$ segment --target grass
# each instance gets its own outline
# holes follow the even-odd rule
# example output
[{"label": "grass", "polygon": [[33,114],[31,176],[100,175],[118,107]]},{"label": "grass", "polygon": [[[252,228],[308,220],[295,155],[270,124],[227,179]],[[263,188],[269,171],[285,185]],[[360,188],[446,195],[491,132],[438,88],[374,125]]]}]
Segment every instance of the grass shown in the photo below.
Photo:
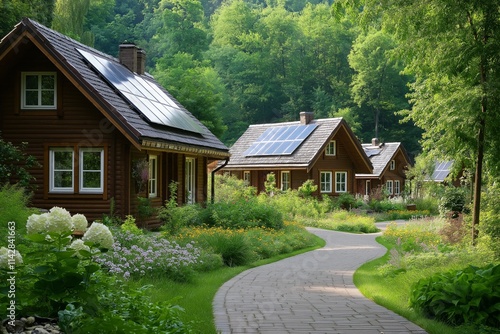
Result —
[{"label": "grass", "polygon": [[304,219],[304,225],[325,229],[332,230],[355,233],[371,233],[378,232],[378,229],[375,225],[375,220],[372,216],[360,215],[344,210],[336,210],[326,215],[326,218],[314,219]]},{"label": "grass", "polygon": [[388,251],[383,257],[366,263],[356,270],[354,277],[354,282],[356,286],[366,297],[412,321],[426,330],[429,334],[457,334],[457,329],[437,321],[428,318],[408,307],[408,301],[410,289],[409,288],[413,282],[418,280],[418,276],[426,274],[421,272],[409,275],[408,271],[405,275],[397,275],[393,277],[387,277],[382,274],[378,268],[389,260],[391,244],[383,241],[383,238],[379,237],[376,240],[383,245],[388,248]]},{"label": "grass", "polygon": [[194,333],[217,334],[213,316],[212,302],[217,291],[225,282],[242,272],[248,269],[270,263],[316,249],[324,246],[326,241],[314,235],[315,241],[315,245],[307,248],[291,252],[292,253],[278,255],[271,258],[260,260],[249,265],[234,267],[226,267],[213,271],[201,273],[190,283],[180,283],[161,278],[151,279],[143,279],[139,281],[134,281],[130,283],[139,286],[151,283],[154,287],[152,296],[153,301],[169,301],[182,307],[185,311],[180,318],[183,322],[191,324]]}]

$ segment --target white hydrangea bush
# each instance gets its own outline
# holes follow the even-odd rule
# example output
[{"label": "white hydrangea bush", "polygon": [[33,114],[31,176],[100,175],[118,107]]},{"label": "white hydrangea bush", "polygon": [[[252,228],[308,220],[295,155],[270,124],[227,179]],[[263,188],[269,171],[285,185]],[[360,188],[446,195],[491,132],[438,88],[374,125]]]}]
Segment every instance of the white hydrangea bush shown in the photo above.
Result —
[{"label": "white hydrangea bush", "polygon": [[76,214],[72,216],[72,220],[74,228],[74,232],[75,231],[85,232],[87,230],[88,224],[86,217],[82,214]]},{"label": "white hydrangea bush", "polygon": [[64,234],[71,233],[74,229],[74,227],[71,215],[66,209],[58,207],[53,207],[49,212],[48,218],[46,224],[46,229],[48,233]]},{"label": "white hydrangea bush", "polygon": [[85,233],[82,240],[86,242],[90,242],[96,245],[101,248],[111,249],[114,242],[114,239],[112,234],[108,227],[101,223],[93,222],[92,224]]},{"label": "white hydrangea bush", "polygon": [[[9,250],[5,247],[1,247],[0,250],[0,268],[3,269],[9,269]],[[19,251],[15,250],[15,253],[13,258],[16,266],[23,264],[23,259]]]}]

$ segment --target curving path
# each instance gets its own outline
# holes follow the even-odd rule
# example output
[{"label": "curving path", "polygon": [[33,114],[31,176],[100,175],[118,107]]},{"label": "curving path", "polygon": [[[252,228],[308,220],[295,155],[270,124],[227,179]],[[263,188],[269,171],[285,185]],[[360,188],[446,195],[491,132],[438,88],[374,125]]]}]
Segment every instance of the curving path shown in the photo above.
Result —
[{"label": "curving path", "polygon": [[376,304],[362,295],[353,283],[353,273],[361,264],[384,255],[387,250],[375,241],[375,237],[381,234],[353,234],[309,228],[310,231],[326,241],[326,247],[245,271],[227,282],[221,287],[214,298],[213,305],[216,326],[218,331],[223,334],[254,333],[318,333],[363,334],[400,333],[425,334],[424,330],[400,316]]}]

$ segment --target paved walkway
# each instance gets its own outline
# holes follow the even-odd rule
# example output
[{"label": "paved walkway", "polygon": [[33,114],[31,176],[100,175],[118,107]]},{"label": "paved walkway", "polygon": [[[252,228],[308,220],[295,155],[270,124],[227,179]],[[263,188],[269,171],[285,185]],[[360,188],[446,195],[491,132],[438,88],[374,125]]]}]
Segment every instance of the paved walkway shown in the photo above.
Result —
[{"label": "paved walkway", "polygon": [[400,316],[384,308],[365,298],[353,284],[353,273],[362,264],[385,254],[386,249],[375,241],[376,234],[353,234],[310,228],[309,230],[325,240],[326,247],[245,271],[227,282],[220,288],[215,297],[213,303],[216,327],[222,334],[257,333],[317,333],[362,334],[401,333],[424,334],[424,330]]}]

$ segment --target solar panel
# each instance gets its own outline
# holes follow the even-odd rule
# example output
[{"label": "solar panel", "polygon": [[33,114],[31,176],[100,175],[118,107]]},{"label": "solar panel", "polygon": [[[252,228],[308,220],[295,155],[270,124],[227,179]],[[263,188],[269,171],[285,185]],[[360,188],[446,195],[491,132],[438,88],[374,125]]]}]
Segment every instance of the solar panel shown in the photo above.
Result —
[{"label": "solar panel", "polygon": [[77,49],[84,58],[89,62],[91,66],[101,74],[109,84],[115,88],[136,110],[146,118],[149,122],[198,133],[203,133],[202,128],[176,103],[162,90],[156,84],[137,75],[127,69],[123,66],[115,62],[88,52],[83,50]]},{"label": "solar panel", "polygon": [[244,153],[245,156],[259,156],[282,155],[291,155],[301,144],[314,130],[318,126],[315,124],[309,124],[307,125],[277,126],[266,129],[248,149]]},{"label": "solar panel", "polygon": [[432,180],[436,181],[440,181],[442,182],[447,177],[450,172],[450,169],[453,163],[453,161],[444,161],[446,162],[441,162],[437,163],[434,171],[432,176]]},{"label": "solar panel", "polygon": [[365,148],[364,150],[366,154],[369,158],[376,155],[380,154],[381,150],[382,149],[371,149]]}]

